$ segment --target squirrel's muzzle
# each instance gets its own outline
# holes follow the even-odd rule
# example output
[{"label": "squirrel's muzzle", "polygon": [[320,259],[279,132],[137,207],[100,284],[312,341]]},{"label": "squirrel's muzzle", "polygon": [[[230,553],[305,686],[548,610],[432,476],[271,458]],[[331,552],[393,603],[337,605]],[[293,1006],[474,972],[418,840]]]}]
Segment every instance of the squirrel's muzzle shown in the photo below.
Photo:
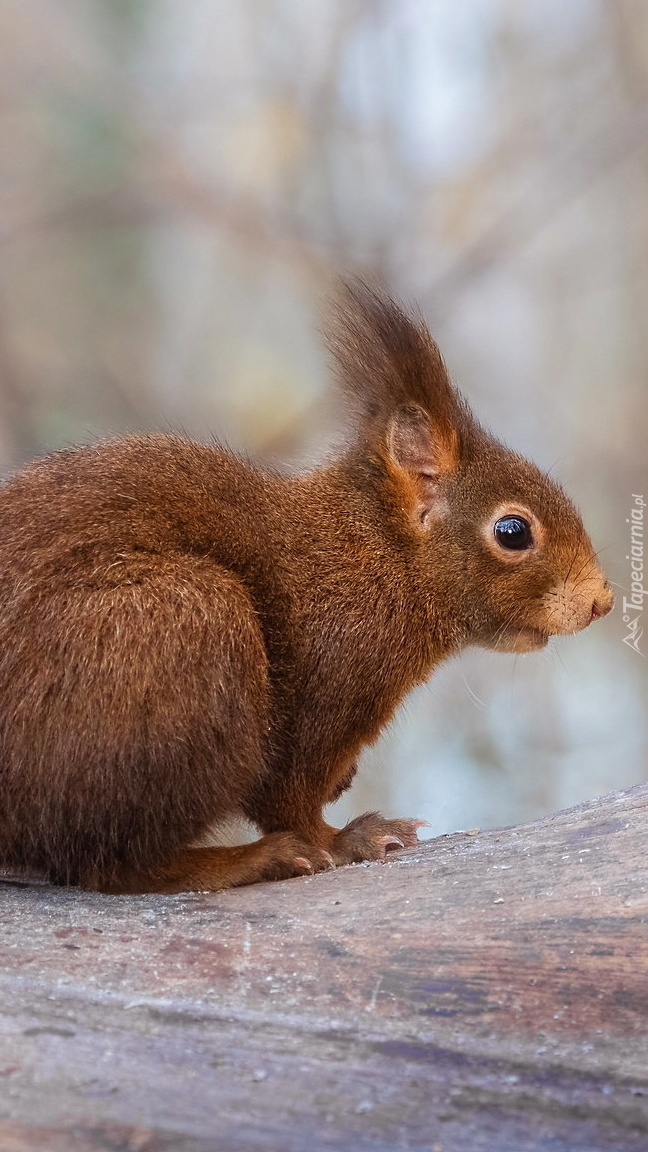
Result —
[{"label": "squirrel's muzzle", "polygon": [[611,586],[599,568],[584,578],[580,576],[573,580],[568,579],[549,591],[543,599],[543,609],[545,614],[547,631],[555,635],[581,631],[594,621],[608,615],[615,601]]}]

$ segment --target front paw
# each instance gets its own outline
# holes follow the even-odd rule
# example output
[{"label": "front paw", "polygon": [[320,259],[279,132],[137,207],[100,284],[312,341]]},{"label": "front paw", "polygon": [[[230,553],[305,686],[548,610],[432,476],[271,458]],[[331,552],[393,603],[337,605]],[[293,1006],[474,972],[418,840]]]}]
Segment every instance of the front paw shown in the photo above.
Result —
[{"label": "front paw", "polygon": [[417,831],[419,827],[428,825],[426,821],[410,819],[387,819],[374,811],[357,817],[336,834],[329,849],[336,866],[367,861],[384,860],[387,855],[396,850],[415,846],[418,842]]}]

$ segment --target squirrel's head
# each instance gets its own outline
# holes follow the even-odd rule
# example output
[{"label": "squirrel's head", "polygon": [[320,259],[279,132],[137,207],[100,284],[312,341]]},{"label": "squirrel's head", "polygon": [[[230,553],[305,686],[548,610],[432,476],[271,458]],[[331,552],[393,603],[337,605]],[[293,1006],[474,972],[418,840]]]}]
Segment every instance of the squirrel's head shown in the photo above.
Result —
[{"label": "squirrel's head", "polygon": [[483,430],[449,380],[441,355],[424,324],[407,316],[391,299],[359,282],[346,287],[331,344],[339,362],[345,391],[355,399],[358,409],[357,459],[388,505],[391,527],[406,542],[414,574],[423,593],[440,606],[446,625],[450,616],[454,644],[472,643],[509,652],[527,652],[544,646],[550,636],[579,631],[612,609],[613,596],[577,510],[558,484],[527,460],[502,445]]}]

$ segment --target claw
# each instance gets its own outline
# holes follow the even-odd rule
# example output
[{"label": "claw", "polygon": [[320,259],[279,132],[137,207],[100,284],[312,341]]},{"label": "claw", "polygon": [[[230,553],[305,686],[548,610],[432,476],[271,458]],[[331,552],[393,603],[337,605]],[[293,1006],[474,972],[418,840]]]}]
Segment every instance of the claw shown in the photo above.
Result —
[{"label": "claw", "polygon": [[325,863],[327,867],[327,869],[331,869],[335,868],[335,863],[332,856],[326,850],[321,850],[321,857]]},{"label": "claw", "polygon": [[305,857],[300,856],[296,856],[293,861],[295,866],[309,873],[313,872],[312,866],[309,860]]},{"label": "claw", "polygon": [[385,851],[388,851],[390,847],[394,846],[398,848],[404,848],[405,846],[401,839],[392,835],[387,835],[379,838],[379,843],[385,846]]},{"label": "claw", "polygon": [[412,825],[415,830],[422,827],[432,827],[432,825],[429,821],[420,819],[410,821]]}]

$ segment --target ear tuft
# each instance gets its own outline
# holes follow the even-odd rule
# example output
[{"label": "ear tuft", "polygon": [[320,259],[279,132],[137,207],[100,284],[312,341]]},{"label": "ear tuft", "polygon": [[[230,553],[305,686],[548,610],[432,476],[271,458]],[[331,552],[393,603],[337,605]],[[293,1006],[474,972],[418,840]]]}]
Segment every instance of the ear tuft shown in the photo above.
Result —
[{"label": "ear tuft", "polygon": [[[341,284],[328,343],[337,361],[340,380],[344,391],[357,407],[360,429],[371,442],[382,441],[391,418],[398,408],[417,407],[425,414],[436,438],[447,446],[452,440],[458,450],[473,421],[464,402],[452,386],[440,352],[422,320],[410,317],[385,293],[358,280]],[[401,418],[402,427],[397,436],[405,436],[405,421]]]}]

